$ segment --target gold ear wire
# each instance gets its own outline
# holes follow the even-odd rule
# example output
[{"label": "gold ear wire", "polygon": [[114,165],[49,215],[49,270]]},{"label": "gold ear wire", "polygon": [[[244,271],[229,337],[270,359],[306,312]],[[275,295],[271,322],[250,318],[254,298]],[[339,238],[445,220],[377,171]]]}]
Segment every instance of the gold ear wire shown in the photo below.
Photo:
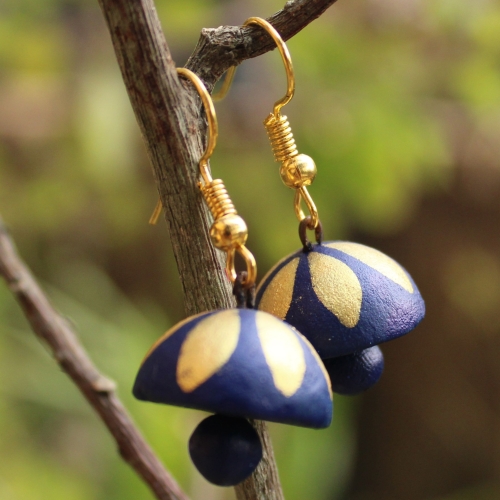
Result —
[{"label": "gold ear wire", "polygon": [[[295,81],[293,67],[290,54],[286,45],[281,38],[279,34],[270,23],[261,18],[255,17],[251,17],[244,22],[242,26],[247,26],[251,24],[256,24],[265,29],[275,42],[282,57],[287,77],[287,91],[284,97],[276,102],[274,106],[274,113],[278,114],[281,108],[290,101],[293,97],[295,89]],[[212,99],[215,103],[225,98],[233,82],[237,67],[232,65],[227,71],[223,82],[218,92],[212,94]]]},{"label": "gold ear wire", "polygon": [[[218,134],[218,126],[213,102],[204,85],[198,77],[192,72],[185,68],[177,68],[177,74],[185,77],[191,81],[197,90],[199,94],[205,109],[208,123],[208,127],[207,146],[199,162],[200,172],[206,184],[212,180],[208,167],[208,160],[212,154],[215,147]],[[161,213],[162,207],[162,203],[159,199],[149,220],[149,224],[154,225],[156,224]],[[233,77],[225,89],[224,96],[229,89]]]},{"label": "gold ear wire", "polygon": [[[177,74],[185,77],[191,81],[197,90],[199,94],[205,109],[208,123],[208,132],[206,149],[199,162],[200,168],[200,172],[206,184],[212,180],[210,174],[208,167],[208,160],[212,154],[215,147],[218,134],[218,126],[214,107],[209,95],[200,79],[196,75],[186,68],[177,68]],[[155,226],[161,213],[162,207],[162,203],[159,199],[148,223]]]},{"label": "gold ear wire", "polygon": [[281,177],[286,186],[296,190],[294,200],[294,210],[299,221],[303,221],[306,217],[301,207],[302,200],[304,201],[310,214],[310,219],[308,225],[309,229],[315,229],[319,223],[319,216],[315,205],[306,187],[312,183],[316,175],[317,171],[314,161],[307,155],[299,154],[295,142],[291,128],[286,116],[281,115],[281,108],[293,98],[295,86],[294,72],[290,54],[286,45],[277,31],[270,23],[263,19],[251,16],[243,25],[256,24],[265,29],[275,42],[281,55],[287,77],[287,92],[284,97],[275,103],[273,111],[264,122],[276,161],[281,162],[280,173]]},{"label": "gold ear wire", "polygon": [[218,102],[224,99],[228,92],[233,82],[237,67],[232,65],[226,72],[224,80],[218,92],[212,94],[212,98],[213,102]]},{"label": "gold ear wire", "polygon": [[288,103],[293,98],[295,90],[295,80],[292,62],[288,48],[278,32],[270,23],[263,19],[258,17],[249,17],[243,24],[243,26],[247,26],[251,24],[256,24],[263,28],[273,39],[276,44],[281,56],[284,66],[287,78],[287,91],[284,97],[276,102],[274,105],[274,114],[278,116],[282,107]]},{"label": "gold ear wire", "polygon": [[[245,262],[247,269],[247,274],[242,284],[246,288],[253,286],[256,280],[257,271],[255,258],[249,250],[244,245],[247,239],[248,233],[247,227],[243,219],[238,214],[221,179],[213,179],[208,166],[208,162],[215,148],[218,135],[218,125],[215,110],[212,99],[205,86],[196,74],[185,68],[177,68],[178,74],[190,80],[198,92],[203,104],[208,122],[207,143],[205,150],[199,161],[199,168],[203,183],[199,182],[199,187],[213,216],[214,220],[210,230],[211,239],[215,247],[226,252],[226,270],[229,278],[234,283],[237,277],[235,266],[235,253],[239,253]],[[154,224],[161,211],[162,205],[160,200],[149,222]]]},{"label": "gold ear wire", "polygon": [[177,68],[177,73],[191,81],[191,82],[195,87],[203,103],[208,124],[207,137],[207,144],[204,152],[199,161],[200,174],[206,184],[210,183],[212,179],[208,166],[208,161],[212,154],[215,148],[218,135],[218,127],[214,105],[212,100],[204,84],[195,73],[185,68]]}]

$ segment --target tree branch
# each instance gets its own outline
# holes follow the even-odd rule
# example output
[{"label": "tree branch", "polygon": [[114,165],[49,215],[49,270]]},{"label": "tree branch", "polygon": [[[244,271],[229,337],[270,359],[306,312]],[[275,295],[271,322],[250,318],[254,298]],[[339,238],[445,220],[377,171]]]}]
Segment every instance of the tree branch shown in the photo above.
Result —
[{"label": "tree branch", "polygon": [[[245,60],[256,57],[276,48],[275,43],[265,31],[259,26],[238,27],[234,26],[222,26],[218,28],[203,28],[199,40],[195,49],[187,62],[186,67],[197,74],[204,82],[208,89],[212,90],[217,81],[229,67],[239,64]],[[280,34],[284,41],[290,39],[318,17],[337,0],[290,0],[285,4],[284,8],[266,19]]]},{"label": "tree branch", "polygon": [[71,378],[87,400],[99,415],[115,439],[120,453],[123,458],[151,488],[158,500],[189,500],[165,469],[135,426],[115,392],[115,384],[100,373],[94,365],[77,338],[76,334],[58,313],[54,309],[17,253],[4,225],[0,217],[0,274],[5,280],[8,287],[18,301],[35,334],[49,346],[56,360],[61,367]]}]

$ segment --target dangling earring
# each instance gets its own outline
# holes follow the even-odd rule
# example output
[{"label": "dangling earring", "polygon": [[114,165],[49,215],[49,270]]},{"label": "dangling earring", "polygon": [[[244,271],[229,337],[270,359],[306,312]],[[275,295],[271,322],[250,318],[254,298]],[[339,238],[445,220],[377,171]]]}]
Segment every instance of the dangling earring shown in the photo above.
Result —
[{"label": "dangling earring", "polygon": [[[222,486],[235,485],[251,474],[261,459],[262,450],[258,435],[245,418],[252,418],[316,428],[328,427],[332,418],[332,396],[327,374],[315,350],[295,329],[268,313],[254,309],[256,266],[254,257],[246,247],[247,229],[245,222],[237,213],[221,180],[211,177],[208,161],[215,147],[217,135],[217,121],[212,101],[202,82],[193,72],[183,68],[176,71],[191,81],[199,93],[207,114],[208,124],[207,147],[199,162],[202,181],[199,186],[214,218],[210,233],[214,246],[227,254],[227,273],[233,283],[238,308],[205,312],[188,318],[175,326],[161,337],[148,352],[138,372],[133,389],[134,396],[141,400],[187,407],[217,413],[202,422],[193,433],[189,445],[192,460],[202,475],[209,481]],[[235,269],[235,253],[239,253],[246,264],[246,271],[238,274]]]},{"label": "dangling earring", "polygon": [[[407,272],[393,260],[379,251],[360,244],[342,241],[322,242],[322,228],[317,209],[307,189],[316,176],[316,166],[310,157],[298,153],[288,120],[281,113],[281,108],[292,99],[295,87],[293,69],[288,49],[278,33],[266,20],[251,17],[244,24],[256,24],[264,28],[276,43],[283,60],[287,76],[287,94],[275,103],[273,111],[264,122],[276,160],[281,164],[280,175],[286,186],[295,190],[294,209],[299,222],[299,233],[303,248],[282,260],[269,271],[258,287],[256,301],[258,309],[269,312],[297,328],[313,345],[323,360],[330,376],[334,393],[355,394],[368,388],[379,379],[384,365],[383,356],[377,345],[407,333],[421,321],[425,312],[424,302],[415,284]],[[311,244],[307,238],[307,230],[314,230],[316,245]],[[305,215],[301,207],[303,200],[310,215]]]}]

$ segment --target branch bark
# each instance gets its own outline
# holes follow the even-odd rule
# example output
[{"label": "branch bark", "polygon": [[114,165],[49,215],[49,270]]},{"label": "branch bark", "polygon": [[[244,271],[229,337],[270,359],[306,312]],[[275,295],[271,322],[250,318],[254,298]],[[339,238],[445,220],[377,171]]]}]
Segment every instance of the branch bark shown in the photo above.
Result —
[{"label": "branch bark", "polygon": [[[229,67],[237,65],[247,59],[253,58],[275,49],[276,45],[267,33],[261,28],[257,26],[240,27],[232,26],[222,26],[218,28],[203,28],[197,46],[187,62],[186,67],[197,74],[204,82],[208,89],[212,90],[217,81]],[[266,19],[280,34],[284,41],[290,39],[323,13],[338,0],[291,0],[286,3],[284,8]]]},{"label": "branch bark", "polygon": [[75,332],[54,309],[17,253],[4,225],[0,217],[0,274],[5,280],[8,287],[18,301],[35,334],[49,346],[56,360],[61,367],[72,379],[87,400],[99,415],[115,439],[120,453],[123,458],[151,488],[158,500],[188,500],[188,498],[165,469],[135,426],[115,392],[115,384],[100,373],[94,365],[78,340]]},{"label": "branch bark", "polygon": [[[197,163],[202,154],[206,125],[202,115],[200,101],[194,90],[184,82],[180,82],[152,0],[99,0],[110,34],[128,94],[144,139],[160,195],[185,298],[185,308],[188,316],[203,311],[232,307],[234,303],[230,283],[225,274],[222,253],[216,251],[209,239],[210,216],[197,186],[199,176]],[[276,48],[270,38],[260,27],[223,27],[212,30],[204,29],[195,51],[186,66],[200,76],[210,91],[219,77],[231,66]],[[264,447],[264,458],[252,476],[236,488],[238,500],[282,500],[283,496],[272,449],[265,423],[258,421],[255,425]],[[336,0],[290,0],[283,9],[268,19],[287,40],[324,12]]]}]

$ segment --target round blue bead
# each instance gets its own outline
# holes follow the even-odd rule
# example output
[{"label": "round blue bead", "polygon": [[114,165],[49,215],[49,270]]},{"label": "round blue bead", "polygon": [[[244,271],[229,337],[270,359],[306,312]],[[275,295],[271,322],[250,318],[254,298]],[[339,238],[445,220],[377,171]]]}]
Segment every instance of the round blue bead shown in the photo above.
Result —
[{"label": "round blue bead", "polygon": [[256,468],[262,457],[262,446],[258,434],[248,421],[242,418],[219,415],[212,415],[201,422],[196,428],[189,441],[189,453],[194,464],[200,473],[210,482],[219,486],[234,486],[248,477]]},{"label": "round blue bead", "polygon": [[384,358],[382,352],[378,346],[374,346],[360,352],[334,358],[324,360],[325,367],[330,377],[333,392],[344,395],[356,395],[372,387],[381,377],[384,367]]}]

